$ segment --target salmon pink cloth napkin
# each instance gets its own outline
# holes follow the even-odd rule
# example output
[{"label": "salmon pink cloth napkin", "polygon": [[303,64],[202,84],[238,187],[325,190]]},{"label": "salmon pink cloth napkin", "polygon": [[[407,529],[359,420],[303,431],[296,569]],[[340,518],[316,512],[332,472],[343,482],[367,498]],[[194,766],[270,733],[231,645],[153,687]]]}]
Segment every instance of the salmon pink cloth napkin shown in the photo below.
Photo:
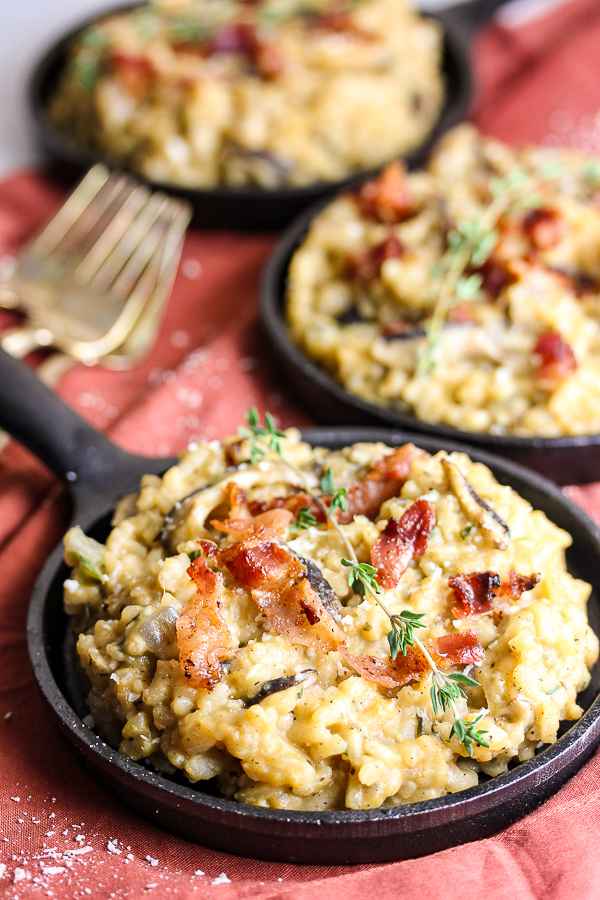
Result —
[{"label": "salmon pink cloth napkin", "polygon": [[[600,759],[598,755],[548,803],[499,835],[420,859],[375,866],[332,868],[259,862],[219,853],[163,832],[131,811],[87,773],[53,724],[32,676],[26,652],[25,621],[28,596],[45,557],[59,538],[69,515],[64,492],[47,471],[19,446],[10,442],[0,458],[0,893],[7,898],[185,898],[284,900],[361,900],[376,893],[379,900],[595,900],[600,896]],[[274,243],[273,237],[189,233],[182,263],[160,340],[143,364],[126,373],[78,367],[63,378],[58,391],[78,411],[125,448],[150,455],[169,455],[195,439],[220,437],[236,429],[245,410],[253,403],[274,413],[283,426],[310,421],[288,400],[257,323],[257,292],[260,271]],[[600,149],[600,4],[595,0],[576,0],[515,31],[491,25],[479,38],[475,54],[478,91],[473,117],[485,131],[513,143],[530,140]],[[0,184],[0,257],[17,252],[20,245],[56,208],[62,197],[41,177],[24,172]],[[570,494],[600,521],[600,485],[571,489]],[[0,319],[0,329],[15,324],[15,316],[5,312]]]}]

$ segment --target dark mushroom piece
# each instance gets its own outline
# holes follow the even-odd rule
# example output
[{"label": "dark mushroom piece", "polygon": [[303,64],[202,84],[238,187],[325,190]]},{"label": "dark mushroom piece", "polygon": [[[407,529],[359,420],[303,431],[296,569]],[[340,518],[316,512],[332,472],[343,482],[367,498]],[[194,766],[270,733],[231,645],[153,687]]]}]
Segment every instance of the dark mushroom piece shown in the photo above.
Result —
[{"label": "dark mushroom piece", "polygon": [[280,186],[290,174],[294,167],[292,162],[265,150],[251,150],[234,142],[230,142],[227,147],[227,156],[232,160],[237,160],[250,166],[257,176],[256,180],[260,183],[266,183],[275,187]]},{"label": "dark mushroom piece", "polygon": [[317,592],[326,610],[338,624],[341,623],[342,611],[342,606],[335,592],[316,564],[310,560],[302,557],[298,557],[306,568],[306,577],[312,586]]},{"label": "dark mushroom piece", "polygon": [[464,512],[473,523],[487,532],[495,546],[502,550],[508,549],[510,537],[510,529],[506,523],[477,493],[458,467],[448,459],[444,458],[442,464],[451,489],[456,496]]},{"label": "dark mushroom piece", "polygon": [[280,677],[266,682],[263,684],[256,694],[246,700],[246,706],[249,707],[259,703],[267,697],[305,682],[310,679],[312,684],[316,682],[317,674],[317,670],[311,668],[304,670],[293,675]]}]

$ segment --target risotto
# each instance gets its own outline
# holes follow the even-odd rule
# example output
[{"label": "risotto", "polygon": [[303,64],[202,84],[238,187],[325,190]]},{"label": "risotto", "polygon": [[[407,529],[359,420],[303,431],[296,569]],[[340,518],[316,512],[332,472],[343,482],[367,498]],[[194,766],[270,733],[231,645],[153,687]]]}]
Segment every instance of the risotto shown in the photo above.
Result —
[{"label": "risotto", "polygon": [[340,180],[358,171],[371,169],[422,144],[438,118],[443,99],[441,30],[435,22],[423,18],[403,0],[261,0],[251,3],[235,0],[162,0],[142,8],[110,16],[84,31],[72,46],[68,65],[49,107],[50,120],[74,140],[131,167],[152,180],[195,188],[257,185],[267,188]]},{"label": "risotto", "polygon": [[247,803],[290,810],[366,809],[430,799],[476,785],[481,772],[494,777],[556,739],[560,722],[581,716],[576,694],[590,683],[590,668],[598,658],[598,640],[586,621],[589,586],[567,573],[564,554],[572,539],[482,466],[459,453],[430,455],[412,445],[357,444],[335,452],[311,447],[293,429],[278,437],[271,425],[253,436],[192,446],[163,477],[144,476],[139,493],[121,501],[105,545],[74,528],[65,535],[66,561],[74,569],[65,583],[65,608],[76,622],[78,655],[90,687],[88,704],[97,728],[121,753],[171,774],[181,769],[192,783],[215,779],[223,795]]},{"label": "risotto", "polygon": [[426,170],[408,174],[396,163],[357,192],[341,195],[316,217],[290,264],[287,294],[287,313],[293,340],[355,395],[371,403],[467,431],[547,437],[600,432],[600,162],[570,150],[512,149],[464,124],[443,138]]}]

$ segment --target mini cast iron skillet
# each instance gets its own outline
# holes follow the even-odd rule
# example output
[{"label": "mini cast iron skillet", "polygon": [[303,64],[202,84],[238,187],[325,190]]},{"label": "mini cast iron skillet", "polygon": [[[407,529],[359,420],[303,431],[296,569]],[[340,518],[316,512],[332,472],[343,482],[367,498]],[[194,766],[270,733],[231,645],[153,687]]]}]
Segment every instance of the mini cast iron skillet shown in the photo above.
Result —
[{"label": "mini cast iron skillet", "polygon": [[[364,172],[339,182],[321,182],[307,187],[270,190],[246,188],[187,189],[164,183],[148,182],[154,187],[173,192],[191,202],[195,212],[195,224],[202,227],[257,231],[278,230],[309,204],[326,194],[358,183],[371,173]],[[444,29],[443,71],[446,84],[445,102],[433,131],[425,143],[407,156],[408,165],[417,166],[423,162],[434,142],[446,131],[465,117],[472,96],[472,80],[468,60],[469,46],[478,27],[504,0],[468,0],[437,15]],[[119,11],[135,8],[139,3],[118,7],[83,22],[47,50],[32,74],[29,89],[29,100],[38,142],[57,174],[71,180],[98,161],[112,161],[73,142],[50,123],[46,113],[49,99],[55,91],[59,77],[66,63],[68,47],[82,29]]]},{"label": "mini cast iron skillet", "polygon": [[465,431],[443,424],[429,423],[409,413],[404,413],[368,402],[349,392],[331,375],[294,344],[290,337],[284,313],[288,269],[291,258],[307,232],[314,218],[330,200],[326,198],[307,210],[285,231],[273,253],[264,272],[261,289],[261,316],[263,325],[286,377],[286,383],[303,405],[321,422],[348,425],[384,425],[402,430],[406,429],[436,436],[438,440],[463,442],[512,459],[535,470],[562,485],[584,483],[600,479],[600,434],[551,438],[502,436]]},{"label": "mini cast iron skillet", "polygon": [[[399,808],[313,813],[260,808],[225,800],[210,794],[210,785],[193,787],[183,779],[166,777],[118,754],[81,721],[86,712],[75,669],[73,639],[62,606],[62,583],[69,574],[58,547],[46,564],[33,591],[28,620],[28,644],[34,674],[57,723],[91,773],[115,795],[156,824],[185,837],[230,853],[288,862],[324,864],[372,863],[424,855],[489,835],[510,824],[542,803],[584,764],[600,741],[600,679],[596,665],[589,688],[578,697],[585,713],[575,724],[566,724],[560,740],[508,773],[460,793]],[[0,423],[67,482],[75,504],[74,520],[101,541],[108,534],[111,506],[120,493],[134,488],[143,472],[159,472],[175,460],[147,459],[125,453],[88,425],[39,382],[32,371],[0,350]],[[473,458],[488,464],[499,481],[510,485],[572,535],[574,544],[567,555],[570,572],[592,583],[594,590],[588,608],[592,626],[598,631],[600,620],[600,532],[589,518],[550,482],[514,464],[475,449]],[[432,437],[416,438],[404,432],[379,429],[325,428],[304,433],[309,442],[334,448],[360,440],[382,440],[395,445],[414,439],[431,452],[463,448]]]}]

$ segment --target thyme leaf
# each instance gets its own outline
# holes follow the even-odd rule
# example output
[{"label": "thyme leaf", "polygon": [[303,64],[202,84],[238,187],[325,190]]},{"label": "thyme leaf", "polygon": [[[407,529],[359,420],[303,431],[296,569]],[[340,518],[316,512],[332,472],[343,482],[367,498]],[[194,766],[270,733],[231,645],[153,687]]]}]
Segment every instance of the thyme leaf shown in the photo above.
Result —
[{"label": "thyme leaf", "polygon": [[313,514],[309,511],[311,507],[307,506],[300,509],[297,514],[296,519],[290,526],[291,533],[296,534],[301,530],[305,530],[311,527],[314,527],[318,525],[317,521]]}]

